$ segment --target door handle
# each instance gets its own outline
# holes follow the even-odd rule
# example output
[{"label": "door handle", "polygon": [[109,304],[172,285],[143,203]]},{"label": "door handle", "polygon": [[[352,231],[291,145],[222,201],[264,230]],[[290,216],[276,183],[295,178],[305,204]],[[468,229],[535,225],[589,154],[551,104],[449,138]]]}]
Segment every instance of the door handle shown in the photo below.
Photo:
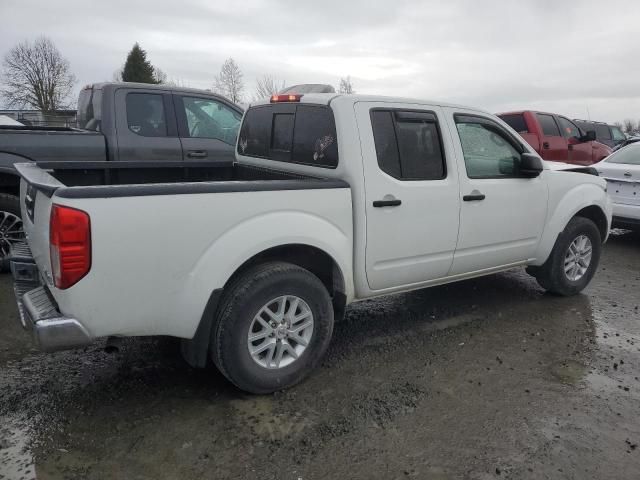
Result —
[{"label": "door handle", "polygon": [[568,145],[568,149],[569,151],[573,151],[574,150],[574,146],[572,145]]},{"label": "door handle", "polygon": [[464,195],[463,197],[463,201],[481,201],[485,199],[485,195],[478,192],[477,193],[473,193],[468,195]]},{"label": "door handle", "polygon": [[630,177],[633,175],[629,172],[625,172],[624,175],[626,177]]},{"label": "door handle", "polygon": [[549,142],[543,142],[543,148],[545,149],[549,149],[550,147],[550,146]]},{"label": "door handle", "polygon": [[187,152],[187,157],[192,158],[206,158],[208,155],[207,151],[199,150],[192,150]]},{"label": "door handle", "polygon": [[379,208],[384,207],[393,207],[401,205],[401,200],[397,199],[391,199],[387,200],[377,200],[373,202],[373,207]]}]

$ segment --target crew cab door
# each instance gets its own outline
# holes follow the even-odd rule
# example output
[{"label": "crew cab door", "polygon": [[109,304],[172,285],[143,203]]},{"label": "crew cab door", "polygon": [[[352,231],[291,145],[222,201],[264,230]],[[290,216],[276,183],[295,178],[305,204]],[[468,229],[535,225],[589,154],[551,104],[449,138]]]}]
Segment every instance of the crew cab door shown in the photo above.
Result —
[{"label": "crew cab door", "polygon": [[366,220],[366,275],[371,290],[381,290],[424,282],[446,276],[452,264],[458,233],[460,203],[456,167],[450,139],[442,130],[442,110],[438,106],[377,102],[364,102],[355,104],[356,115],[361,141],[365,182]]},{"label": "crew cab door", "polygon": [[525,149],[521,142],[505,128],[491,117],[460,109],[446,108],[451,127],[459,169],[461,210],[458,243],[450,275],[462,274],[518,264],[534,257],[535,251],[543,230],[547,209],[548,192],[544,177],[544,170],[537,178],[523,178],[518,175],[520,156]]},{"label": "crew cab door", "polygon": [[589,165],[593,162],[592,158],[593,156],[592,151],[594,142],[584,142],[579,139],[583,136],[582,135],[578,127],[573,122],[566,118],[561,116],[557,116],[564,137],[566,138],[568,146],[568,153],[569,163],[585,165]]},{"label": "crew cab door", "polygon": [[137,89],[120,88],[115,93],[115,108],[117,151],[117,160],[122,161],[152,161],[157,162],[182,160],[182,147],[178,135],[174,110],[170,92],[158,89]]},{"label": "crew cab door", "polygon": [[553,115],[541,113],[535,113],[540,127],[540,155],[546,160],[568,162],[568,146],[567,139],[562,135],[559,127]]},{"label": "crew cab door", "polygon": [[179,135],[182,143],[184,160],[235,160],[235,148],[238,131],[243,114],[235,107],[221,100],[195,94],[174,94],[174,105],[177,115]]}]

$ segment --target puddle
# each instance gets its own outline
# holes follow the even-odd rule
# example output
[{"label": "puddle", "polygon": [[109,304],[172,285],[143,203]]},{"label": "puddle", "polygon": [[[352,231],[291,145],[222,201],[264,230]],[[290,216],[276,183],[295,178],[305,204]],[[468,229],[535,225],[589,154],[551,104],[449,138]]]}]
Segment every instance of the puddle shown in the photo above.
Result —
[{"label": "puddle", "polygon": [[567,360],[555,363],[551,365],[550,370],[551,374],[562,383],[572,385],[578,384],[584,379],[587,372],[587,366],[575,360]]},{"label": "puddle", "polygon": [[0,479],[5,480],[36,480],[35,465],[32,453],[29,447],[29,435],[25,427],[20,425],[22,422],[10,417],[0,417]]}]

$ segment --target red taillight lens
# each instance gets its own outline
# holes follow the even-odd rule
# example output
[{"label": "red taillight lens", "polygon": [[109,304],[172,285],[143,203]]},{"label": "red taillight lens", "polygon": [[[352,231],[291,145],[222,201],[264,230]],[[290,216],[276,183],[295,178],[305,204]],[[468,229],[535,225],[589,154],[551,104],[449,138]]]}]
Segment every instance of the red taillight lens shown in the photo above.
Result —
[{"label": "red taillight lens", "polygon": [[51,212],[50,223],[50,249],[51,263],[55,286],[60,289],[67,289],[76,283],[88,273],[91,267],[91,242],[90,217],[86,212],[72,208],[53,204]]},{"label": "red taillight lens", "polygon": [[270,101],[271,103],[290,102],[300,102],[301,99],[303,95],[301,94],[282,94],[280,95],[272,95]]}]

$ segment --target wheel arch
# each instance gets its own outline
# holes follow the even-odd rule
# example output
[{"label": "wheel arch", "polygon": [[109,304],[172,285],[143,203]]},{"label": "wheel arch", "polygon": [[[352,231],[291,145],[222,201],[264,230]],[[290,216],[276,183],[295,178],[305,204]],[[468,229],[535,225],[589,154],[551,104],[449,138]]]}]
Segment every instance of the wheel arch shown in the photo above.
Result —
[{"label": "wheel arch", "polygon": [[254,267],[261,264],[276,261],[291,263],[309,271],[318,277],[328,291],[332,301],[335,319],[339,321],[344,315],[348,299],[347,282],[343,269],[335,258],[323,249],[307,243],[289,243],[267,248],[253,255],[240,264],[229,277],[222,288],[218,288],[212,291],[195,334],[191,340],[183,339],[181,345],[182,354],[186,361],[193,367],[205,367],[208,361],[209,342],[219,303],[228,285],[245,272]]}]

